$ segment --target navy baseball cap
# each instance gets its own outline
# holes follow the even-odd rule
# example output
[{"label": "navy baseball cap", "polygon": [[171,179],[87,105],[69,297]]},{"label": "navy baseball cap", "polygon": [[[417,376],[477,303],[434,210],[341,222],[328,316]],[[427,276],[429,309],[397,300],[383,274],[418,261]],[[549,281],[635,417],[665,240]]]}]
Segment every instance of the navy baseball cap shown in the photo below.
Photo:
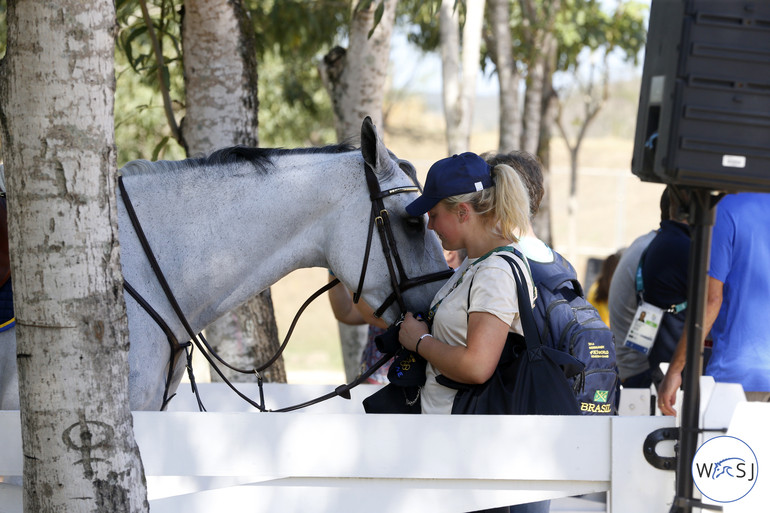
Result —
[{"label": "navy baseball cap", "polygon": [[491,175],[491,168],[484,159],[472,152],[467,152],[440,160],[433,164],[429,170],[422,195],[406,207],[407,213],[412,216],[419,216],[424,214],[434,207],[441,200],[448,197],[475,192],[492,187],[494,185]]}]

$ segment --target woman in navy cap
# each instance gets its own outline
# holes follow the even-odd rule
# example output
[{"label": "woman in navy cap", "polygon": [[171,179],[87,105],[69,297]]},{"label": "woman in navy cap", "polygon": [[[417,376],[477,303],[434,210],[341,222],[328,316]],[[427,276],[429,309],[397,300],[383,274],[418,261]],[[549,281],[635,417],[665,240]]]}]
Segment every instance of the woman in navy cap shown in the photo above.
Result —
[{"label": "woman in navy cap", "polygon": [[432,327],[430,332],[427,324],[408,312],[400,329],[399,340],[404,347],[416,352],[427,360],[426,381],[421,393],[422,413],[450,414],[456,391],[437,382],[435,376],[442,374],[455,381],[470,384],[482,384],[491,377],[499,361],[509,332],[523,334],[518,312],[516,285],[509,263],[494,255],[503,251],[516,259],[527,280],[531,299],[534,289],[526,261],[513,256],[512,248],[519,249],[517,239],[529,221],[529,198],[527,190],[515,169],[503,164],[491,168],[484,159],[470,152],[439,160],[429,170],[422,196],[406,207],[407,213],[413,216],[429,215],[428,227],[436,232],[446,250],[466,249],[468,256],[433,299],[428,317]]}]

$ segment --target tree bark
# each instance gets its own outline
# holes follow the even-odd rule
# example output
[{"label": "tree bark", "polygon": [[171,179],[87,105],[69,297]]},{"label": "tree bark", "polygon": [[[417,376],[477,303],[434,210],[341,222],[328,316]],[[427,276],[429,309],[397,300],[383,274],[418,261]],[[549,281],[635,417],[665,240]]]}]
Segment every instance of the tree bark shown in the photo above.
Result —
[{"label": "tree bark", "polygon": [[528,41],[531,51],[528,61],[528,74],[527,78],[523,117],[522,149],[533,154],[537,154],[541,137],[541,125],[543,113],[543,99],[550,84],[549,63],[556,40],[554,32],[554,25],[556,16],[561,8],[561,0],[544,0],[539,4],[533,0],[520,0],[524,21],[525,36]]},{"label": "tree bark", "polygon": [[184,139],[188,142],[190,156],[237,144],[252,146],[258,145],[258,122],[257,63],[253,28],[239,0],[187,0],[185,6],[182,27],[186,105],[186,113],[183,121]]},{"label": "tree bark", "polygon": [[561,8],[561,0],[543,0],[539,3],[532,0],[519,0],[524,19],[522,27],[531,50],[528,60],[528,71],[522,119],[522,128],[521,149],[538,156],[543,160],[543,169],[545,193],[539,210],[533,221],[533,229],[540,239],[551,245],[550,198],[550,177],[548,144],[550,140],[550,128],[552,121],[551,99],[552,87],[551,80],[554,68],[555,54],[557,47],[554,25],[557,15]]},{"label": "tree bark", "polygon": [[552,239],[550,196],[550,170],[551,160],[550,143],[552,136],[552,128],[555,122],[558,100],[552,81],[554,71],[556,66],[557,42],[555,37],[548,37],[546,41],[546,47],[543,52],[546,65],[544,74],[540,127],[537,154],[543,164],[544,184],[545,191],[541,206],[533,222],[533,228],[538,235],[540,239],[551,245]]},{"label": "tree bark", "polygon": [[[183,136],[190,156],[207,153],[223,147],[237,145],[258,146],[258,122],[257,67],[253,28],[240,0],[188,0],[185,4],[182,33],[183,41],[186,97],[186,115],[182,124]],[[244,369],[254,368],[270,358],[280,348],[271,297],[269,289],[223,317],[205,329],[208,341],[222,358],[233,366]],[[262,377],[267,381],[287,382],[284,362],[281,357]],[[256,381],[256,375],[239,373],[220,366],[227,380],[241,382]],[[212,381],[222,381],[217,372],[211,372]]]},{"label": "tree bark", "polygon": [[467,151],[470,145],[470,135],[472,127],[476,85],[476,79],[478,74],[482,27],[485,1],[481,0],[466,3],[466,14],[462,34],[462,49],[460,49],[459,13],[457,12],[455,0],[442,0],[440,8],[440,31],[443,89],[443,100],[446,123],[446,131],[448,154],[450,155]]},{"label": "tree bark", "polygon": [[521,112],[519,96],[519,87],[520,79],[513,54],[513,45],[510,24],[511,10],[509,0],[490,0],[490,14],[491,38],[487,41],[487,45],[490,49],[497,72],[499,87],[499,135],[498,152],[505,153],[517,150],[521,147]]},{"label": "tree bark", "polygon": [[53,511],[91,512],[96,511],[138,512],[149,510],[140,454],[134,438],[128,396],[128,332],[120,269],[115,195],[116,165],[113,118],[115,9],[112,1],[87,2],[60,0],[56,2],[16,1],[8,5],[8,51],[2,66],[1,117],[6,178],[8,189],[10,251],[15,304],[24,460],[24,507],[26,512]]},{"label": "tree bark", "polygon": [[383,12],[381,19],[370,36],[370,32],[374,26],[375,10],[379,3],[373,2],[368,8],[356,10],[353,14],[349,34],[349,45],[347,49],[336,47],[327,54],[319,65],[319,72],[332,101],[338,141],[350,141],[357,143],[360,136],[361,124],[365,116],[370,116],[374,124],[382,129],[384,94],[387,77],[391,38],[394,23],[397,0],[382,0]]},{"label": "tree bark", "polygon": [[[544,90],[546,86],[546,56],[540,53],[530,65],[527,77],[523,121],[523,130],[521,146],[523,150],[537,156],[540,141],[541,131],[542,110]],[[540,40],[540,44],[547,44],[546,37]]]},{"label": "tree bark", "polygon": [[[259,296],[225,315],[205,330],[210,343],[215,344],[215,349],[221,357],[231,365],[243,369],[251,369],[269,360],[277,351],[279,347],[278,335],[269,288]],[[283,358],[281,357],[273,365],[260,374],[266,382],[287,382],[287,377]],[[246,374],[237,372],[220,365],[220,369],[228,380],[234,382],[257,382],[257,377],[254,373]],[[223,381],[217,373],[212,372],[211,379],[215,382]]]}]

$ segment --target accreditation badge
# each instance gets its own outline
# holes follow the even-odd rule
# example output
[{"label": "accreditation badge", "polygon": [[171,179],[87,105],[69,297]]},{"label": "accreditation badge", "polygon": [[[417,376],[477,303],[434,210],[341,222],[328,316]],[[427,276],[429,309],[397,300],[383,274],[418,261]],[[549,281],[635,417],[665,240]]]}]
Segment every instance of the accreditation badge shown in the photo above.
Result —
[{"label": "accreditation badge", "polygon": [[623,345],[640,352],[644,354],[648,354],[653,345],[659,329],[665,310],[649,303],[642,301],[638,307],[635,316]]}]

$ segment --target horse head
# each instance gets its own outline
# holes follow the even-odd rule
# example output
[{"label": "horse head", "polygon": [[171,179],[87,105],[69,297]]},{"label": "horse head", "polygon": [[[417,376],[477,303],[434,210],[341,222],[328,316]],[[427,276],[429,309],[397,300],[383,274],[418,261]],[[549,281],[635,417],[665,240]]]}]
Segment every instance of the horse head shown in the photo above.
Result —
[{"label": "horse head", "polygon": [[[406,310],[414,312],[426,312],[435,294],[450,274],[439,240],[433,231],[428,230],[425,216],[413,217],[407,214],[405,207],[416,198],[421,190],[414,167],[409,162],[399,159],[387,149],[370,118],[365,117],[361,132],[361,151],[364,163],[364,172],[369,194],[368,200],[363,202],[364,217],[368,218],[368,235],[365,240],[361,237],[357,248],[333,248],[327,256],[331,267],[345,285],[359,296],[390,324]],[[344,256],[344,250],[360,259],[353,265],[345,265],[350,255]]]}]

